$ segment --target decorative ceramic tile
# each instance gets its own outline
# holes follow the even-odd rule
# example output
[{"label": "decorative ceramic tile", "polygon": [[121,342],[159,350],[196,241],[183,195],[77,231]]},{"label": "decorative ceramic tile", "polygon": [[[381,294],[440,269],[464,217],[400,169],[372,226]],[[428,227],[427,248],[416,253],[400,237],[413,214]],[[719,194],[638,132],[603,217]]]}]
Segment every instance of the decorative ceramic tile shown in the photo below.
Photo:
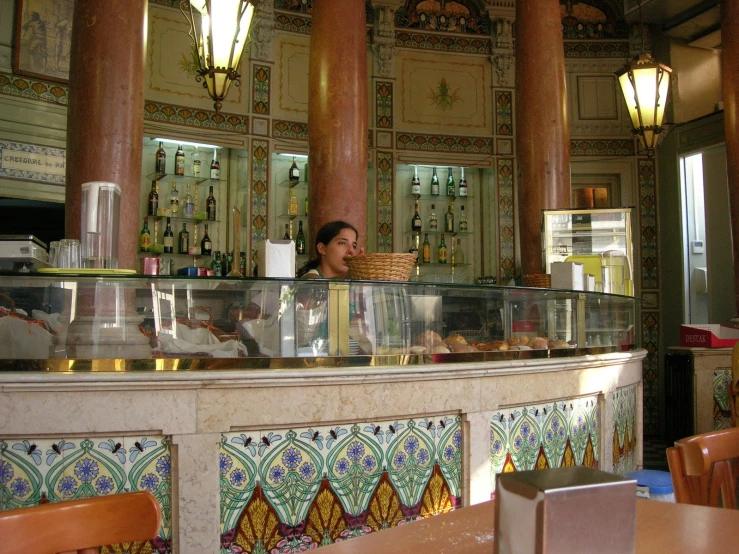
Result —
[{"label": "decorative ceramic tile", "polygon": [[564,42],[565,58],[619,58],[628,59],[630,53],[628,40],[624,41],[612,42]]},{"label": "decorative ceramic tile", "polygon": [[395,36],[395,43],[397,47],[401,47],[417,49],[437,51],[458,52],[487,55],[491,53],[492,49],[492,41],[479,38],[473,38],[444,36],[422,33],[411,33],[404,31],[396,31]]},{"label": "decorative ceramic tile", "polygon": [[732,427],[729,400],[729,393],[732,383],[732,375],[731,370],[727,369],[714,371],[713,376],[713,410],[714,430],[728,428]]},{"label": "decorative ceramic tile", "polygon": [[269,431],[230,433],[223,436],[219,454],[221,477],[221,552],[296,552],[315,548],[452,510],[460,506],[462,437],[460,417],[450,415],[420,420],[374,422]]},{"label": "decorative ceramic tile", "polygon": [[65,183],[66,159],[66,149],[52,148],[30,144],[0,140],[0,177],[5,177],[10,179],[23,180],[62,185]]},{"label": "decorative ceramic tile", "polygon": [[0,93],[8,95],[21,97],[63,105],[68,105],[68,95],[69,91],[68,86],[64,85],[46,82],[27,77],[23,77],[7,73],[0,73]]},{"label": "decorative ceramic tile", "polygon": [[392,153],[377,151],[377,199],[378,221],[378,233],[377,238],[378,252],[388,253],[393,251],[392,242],[393,220],[393,158]]},{"label": "decorative ceramic tile", "polygon": [[497,138],[496,141],[496,154],[501,155],[513,155],[513,140],[509,139]]},{"label": "decorative ceramic tile", "polygon": [[497,159],[498,200],[499,212],[499,231],[498,235],[500,256],[499,260],[500,266],[498,272],[499,283],[506,283],[514,277],[515,265],[515,232],[514,209],[514,172],[512,159]]},{"label": "decorative ceramic tile", "polygon": [[269,130],[270,120],[267,118],[262,118],[254,116],[252,119],[252,133],[256,135],[269,136]]},{"label": "decorative ceramic tile", "polygon": [[398,133],[396,139],[396,149],[404,150],[432,151],[492,154],[492,138],[474,137],[467,137],[440,135],[423,135],[403,133]]},{"label": "decorative ceramic tile", "polygon": [[641,226],[640,231],[642,280],[641,285],[642,289],[655,289],[659,287],[657,246],[658,242],[656,209],[657,211],[657,204],[654,159],[638,159],[639,195],[639,219]]},{"label": "decorative ceramic tile", "polygon": [[378,82],[376,84],[376,126],[379,128],[393,128],[393,84],[390,82]]},{"label": "decorative ceramic tile", "polygon": [[252,263],[251,267],[252,273],[257,262],[257,245],[266,238],[268,192],[267,188],[268,178],[268,165],[267,161],[269,145],[267,141],[257,140],[252,140],[252,178],[251,213],[250,246],[252,250]]},{"label": "decorative ceramic tile", "polygon": [[287,138],[297,140],[302,140],[307,141],[308,137],[308,129],[307,123],[291,121],[273,120],[272,125],[272,135],[276,138]]},{"label": "decorative ceramic tile", "polygon": [[106,547],[101,552],[139,551],[167,553],[171,552],[172,525],[171,495],[171,455],[169,439],[162,436],[145,437],[123,437],[59,439],[0,439],[0,510],[37,505],[43,497],[52,502],[109,495],[130,491],[147,490],[155,496],[162,510],[162,526],[157,537],[148,543],[125,544]]},{"label": "decorative ceramic tile", "polygon": [[269,66],[257,65],[255,64],[253,68],[253,86],[252,111],[256,114],[265,115],[269,115],[270,111],[270,79],[271,69]]},{"label": "decorative ceramic tile", "polygon": [[571,156],[634,156],[634,143],[632,139],[610,139],[608,140],[571,140]]},{"label": "decorative ceramic tile", "polygon": [[643,432],[645,436],[654,435],[659,435],[660,431],[659,416],[659,391],[660,387],[659,372],[659,362],[660,358],[659,345],[659,312],[654,312],[642,313],[642,334],[641,347],[647,350],[648,354],[642,362],[643,372]]},{"label": "decorative ceramic tile", "polygon": [[243,116],[212,111],[146,101],[144,108],[144,119],[192,127],[212,129],[234,132],[247,133],[249,128],[247,116]]},{"label": "decorative ceramic tile", "polygon": [[624,475],[629,472],[637,469],[636,449],[637,445],[637,417],[636,413],[637,405],[637,385],[632,385],[615,390],[613,401],[613,415],[614,427],[612,433],[613,459],[613,472],[620,475]]},{"label": "decorative ceramic tile", "polygon": [[498,135],[513,135],[512,92],[506,91],[505,92],[499,91],[495,93],[495,112],[496,124],[495,128]]},{"label": "decorative ceramic tile", "polygon": [[597,396],[593,396],[546,404],[511,408],[495,414],[491,422],[490,439],[490,456],[493,489],[495,485],[495,475],[499,473],[580,465],[597,469],[600,465],[599,454],[599,427],[600,415]]}]

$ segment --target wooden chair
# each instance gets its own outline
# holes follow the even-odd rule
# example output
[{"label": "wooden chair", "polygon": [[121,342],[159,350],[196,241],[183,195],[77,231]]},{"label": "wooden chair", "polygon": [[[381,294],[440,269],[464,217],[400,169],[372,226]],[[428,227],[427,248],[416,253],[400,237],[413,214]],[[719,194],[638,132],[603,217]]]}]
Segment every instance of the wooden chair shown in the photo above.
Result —
[{"label": "wooden chair", "polygon": [[0,512],[0,554],[55,554],[59,553],[98,554],[100,546],[119,543],[150,540],[156,536],[161,525],[161,514],[159,504],[150,492],[136,492],[54,503]]},{"label": "wooden chair", "polygon": [[733,427],[686,438],[675,442],[675,446],[667,449],[667,458],[674,489],[675,498],[678,503],[683,503],[736,509],[737,485],[739,474],[739,428]]}]

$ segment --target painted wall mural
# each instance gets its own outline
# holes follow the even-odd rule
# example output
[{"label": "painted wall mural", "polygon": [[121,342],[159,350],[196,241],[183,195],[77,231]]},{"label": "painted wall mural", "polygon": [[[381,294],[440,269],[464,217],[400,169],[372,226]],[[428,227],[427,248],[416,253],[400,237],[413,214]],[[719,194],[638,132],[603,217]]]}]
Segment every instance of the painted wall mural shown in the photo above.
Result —
[{"label": "painted wall mural", "polygon": [[395,22],[396,28],[411,28],[432,31],[440,31],[465,34],[489,35],[491,31],[491,21],[482,2],[471,0],[407,0],[404,6],[396,11]]},{"label": "painted wall mural", "polygon": [[394,182],[393,159],[392,153],[377,151],[377,199],[378,221],[377,248],[378,252],[389,253],[393,251],[393,242],[392,238],[393,224],[393,186]]},{"label": "painted wall mural", "polygon": [[729,393],[732,383],[732,375],[731,370],[727,369],[718,370],[713,373],[713,398],[714,402],[713,409],[713,426],[714,430],[728,428],[732,427],[729,400]]},{"label": "painted wall mural", "polygon": [[159,502],[162,512],[162,526],[157,537],[150,542],[113,545],[100,549],[103,554],[125,552],[156,552],[164,554],[172,552],[172,496],[171,492],[172,466],[170,440],[163,436],[132,436],[128,437],[48,438],[0,439],[0,511],[37,505],[43,498],[53,502],[109,495],[143,490],[151,492]]},{"label": "painted wall mural", "polygon": [[222,554],[267,552],[280,554],[313,549],[453,510],[461,506],[462,454],[461,417],[452,414],[419,420],[369,422],[323,427],[230,433],[223,435],[219,455],[221,490],[221,550]]},{"label": "painted wall mural", "polygon": [[600,443],[600,412],[597,395],[545,404],[508,408],[495,414],[490,424],[490,454],[493,490],[495,486],[495,477],[498,473],[573,466],[582,466],[598,469],[600,465],[599,455]]},{"label": "painted wall mural", "polygon": [[614,426],[612,434],[613,457],[612,461],[615,474],[623,475],[637,469],[637,398],[637,385],[632,385],[615,391],[612,405]]},{"label": "painted wall mural", "polygon": [[257,245],[267,238],[267,211],[269,194],[267,189],[268,177],[268,160],[269,142],[260,140],[252,140],[252,162],[251,181],[252,185],[251,198],[251,208],[250,243],[252,250],[251,258],[252,262],[251,267],[252,273],[258,261],[257,250]]}]

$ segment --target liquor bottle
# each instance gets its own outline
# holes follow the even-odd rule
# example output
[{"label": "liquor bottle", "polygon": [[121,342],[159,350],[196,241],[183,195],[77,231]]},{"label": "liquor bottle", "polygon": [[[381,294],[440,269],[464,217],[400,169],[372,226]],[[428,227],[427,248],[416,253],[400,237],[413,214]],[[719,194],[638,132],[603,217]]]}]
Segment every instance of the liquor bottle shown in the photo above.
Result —
[{"label": "liquor bottle", "polygon": [[171,222],[170,218],[167,218],[167,224],[166,229],[163,236],[163,252],[169,254],[173,253],[173,249],[174,235],[171,226]]},{"label": "liquor bottle", "polygon": [[292,164],[289,170],[289,181],[293,186],[297,184],[300,180],[300,172],[296,162],[295,156],[293,158]]},{"label": "liquor bottle", "polygon": [[462,197],[466,197],[468,193],[467,184],[467,182],[464,175],[464,168],[461,168],[461,178],[459,186],[459,196]]},{"label": "liquor bottle", "polygon": [[217,213],[216,206],[216,200],[213,194],[213,186],[209,186],[209,195],[206,200],[206,204],[207,214],[208,220],[215,221]]},{"label": "liquor bottle", "polygon": [[423,263],[431,263],[431,248],[430,243],[428,237],[428,233],[425,233],[424,241],[422,248],[422,259]]},{"label": "liquor bottle", "polygon": [[245,251],[240,253],[239,266],[239,272],[242,277],[246,277],[246,255]]},{"label": "liquor bottle", "polygon": [[456,241],[456,245],[454,249],[454,263],[457,265],[463,265],[465,262],[465,256],[461,244],[461,239],[457,238]]},{"label": "liquor bottle", "polygon": [[283,240],[291,240],[290,234],[289,231],[289,225],[287,222],[285,225],[285,233],[283,237]]},{"label": "liquor bottle", "polygon": [[290,189],[290,194],[288,208],[288,215],[297,216],[298,214],[298,202],[293,189]]},{"label": "liquor bottle", "polygon": [[179,234],[179,254],[187,254],[189,249],[189,233],[186,228],[186,223],[183,223],[182,229]]},{"label": "liquor bottle", "polygon": [[435,232],[438,228],[438,222],[437,217],[435,213],[435,204],[431,204],[431,213],[429,217],[429,229]]},{"label": "liquor bottle", "polygon": [[445,231],[450,233],[454,233],[454,215],[452,209],[452,203],[450,203],[448,207],[448,211],[445,215]]},{"label": "liquor bottle", "polygon": [[199,177],[201,173],[201,159],[200,155],[198,151],[198,147],[196,145],[192,158],[192,173],[194,177]]},{"label": "liquor bottle", "polygon": [[211,255],[212,251],[212,243],[208,233],[208,224],[204,224],[204,234],[203,238],[201,242],[201,255]]},{"label": "liquor bottle", "polygon": [[414,176],[412,180],[411,194],[416,195],[421,195],[421,188],[420,181],[418,175],[418,166],[414,166]]},{"label": "liquor bottle", "polygon": [[210,179],[220,179],[220,164],[217,155],[217,150],[214,149],[213,156],[210,169]]},{"label": "liquor bottle", "polygon": [[156,174],[161,175],[166,175],[166,152],[163,147],[163,144],[160,140],[158,150],[156,151],[155,158]]},{"label": "liquor bottle", "polygon": [[152,187],[148,197],[148,216],[157,216],[159,196],[157,189],[157,181],[152,179]]},{"label": "liquor bottle", "polygon": [[438,250],[438,262],[441,264],[447,264],[447,249],[444,238],[444,234],[442,232]]},{"label": "liquor bottle", "polygon": [[175,157],[175,175],[179,175],[184,176],[185,160],[185,155],[181,145],[179,145]]},{"label": "liquor bottle", "polygon": [[176,181],[172,181],[172,187],[170,197],[170,208],[172,216],[177,217],[179,214],[179,193],[176,186]]},{"label": "liquor bottle", "polygon": [[414,263],[418,265],[419,257],[419,252],[418,243],[421,236],[415,232],[411,240],[411,247],[408,252],[414,255]]},{"label": "liquor bottle", "polygon": [[422,220],[419,214],[419,202],[416,198],[415,205],[415,213],[412,219],[411,225],[412,231],[417,233],[421,231],[422,227]]},{"label": "liquor bottle", "polygon": [[223,276],[223,270],[221,258],[220,251],[216,251],[214,255],[212,265],[212,269],[214,270],[215,276]]},{"label": "liquor bottle", "polygon": [[298,232],[296,238],[296,251],[298,255],[302,255],[306,253],[306,243],[304,234],[303,229],[303,221],[301,220],[299,224]]},{"label": "liquor bottle", "polygon": [[190,191],[190,186],[189,182],[186,186],[186,191],[184,199],[184,217],[188,218],[192,218],[194,215],[194,204],[192,195]]},{"label": "liquor bottle", "polygon": [[140,234],[140,250],[143,252],[149,252],[151,245],[151,235],[148,226],[148,217],[145,216],[142,230]]},{"label": "liquor bottle", "polygon": [[448,169],[448,176],[446,188],[446,193],[448,197],[456,197],[456,188],[452,172],[452,168],[450,166]]},{"label": "liquor bottle", "polygon": [[233,270],[233,251],[231,251],[226,253],[225,274],[225,275],[229,275]]},{"label": "liquor bottle", "polygon": [[468,231],[468,226],[467,217],[465,213],[465,206],[463,205],[459,208],[461,208],[461,212],[459,222],[459,231],[464,232]]},{"label": "liquor bottle", "polygon": [[436,168],[434,166],[432,177],[430,191],[432,196],[438,196],[439,194],[440,185],[438,177]]}]

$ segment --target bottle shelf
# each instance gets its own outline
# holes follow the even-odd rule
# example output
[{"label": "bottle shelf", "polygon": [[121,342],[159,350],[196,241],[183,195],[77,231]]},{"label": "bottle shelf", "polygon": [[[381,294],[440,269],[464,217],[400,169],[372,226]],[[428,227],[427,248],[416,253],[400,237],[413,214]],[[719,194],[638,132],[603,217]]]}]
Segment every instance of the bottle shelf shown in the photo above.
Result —
[{"label": "bottle shelf", "polygon": [[308,185],[308,181],[304,181],[292,182],[288,180],[285,180],[278,183],[278,186],[289,186],[289,188],[294,188],[300,186],[304,186]]},{"label": "bottle shelf", "polygon": [[447,263],[442,263],[436,262],[426,263],[420,262],[422,263],[414,264],[414,267],[420,267],[418,268],[429,267],[466,267],[472,264],[464,263],[455,263],[453,264],[449,262]]},{"label": "bottle shelf", "polygon": [[147,215],[150,221],[158,221],[169,218],[174,221],[188,222],[192,222],[196,224],[203,223],[220,223],[220,220],[210,220],[206,218],[199,218],[197,217],[189,218],[177,216],[168,216],[164,215],[158,216]]},{"label": "bottle shelf", "polygon": [[[139,257],[159,257],[163,256],[183,258],[199,258],[206,257],[210,258],[213,255],[203,254],[188,254],[172,253],[156,252],[150,251],[148,252],[138,251]],[[157,246],[161,246],[161,244]]]},{"label": "bottle shelf", "polygon": [[306,218],[309,216],[306,214],[300,214],[300,213],[295,215],[287,214],[281,214],[277,215],[278,220],[279,219],[286,219],[293,220],[297,218]]},{"label": "bottle shelf", "polygon": [[211,179],[210,177],[187,175],[183,175],[152,173],[147,175],[147,179],[154,179],[160,182],[161,185],[164,180],[178,182],[184,182],[188,181],[197,185],[205,183],[216,184],[225,183],[228,181],[221,179]]},{"label": "bottle shelf", "polygon": [[405,231],[403,235],[410,236],[419,235],[423,235],[427,233],[430,235],[440,235],[442,234],[452,236],[464,236],[473,234],[469,231],[454,231],[452,232],[440,230],[430,230],[428,231],[424,230],[419,231]]},{"label": "bottle shelf", "polygon": [[438,200],[464,200],[469,199],[474,197],[471,195],[463,196],[459,196],[435,195],[419,195],[410,193],[405,197],[412,198],[422,200],[429,200],[433,199]]}]

